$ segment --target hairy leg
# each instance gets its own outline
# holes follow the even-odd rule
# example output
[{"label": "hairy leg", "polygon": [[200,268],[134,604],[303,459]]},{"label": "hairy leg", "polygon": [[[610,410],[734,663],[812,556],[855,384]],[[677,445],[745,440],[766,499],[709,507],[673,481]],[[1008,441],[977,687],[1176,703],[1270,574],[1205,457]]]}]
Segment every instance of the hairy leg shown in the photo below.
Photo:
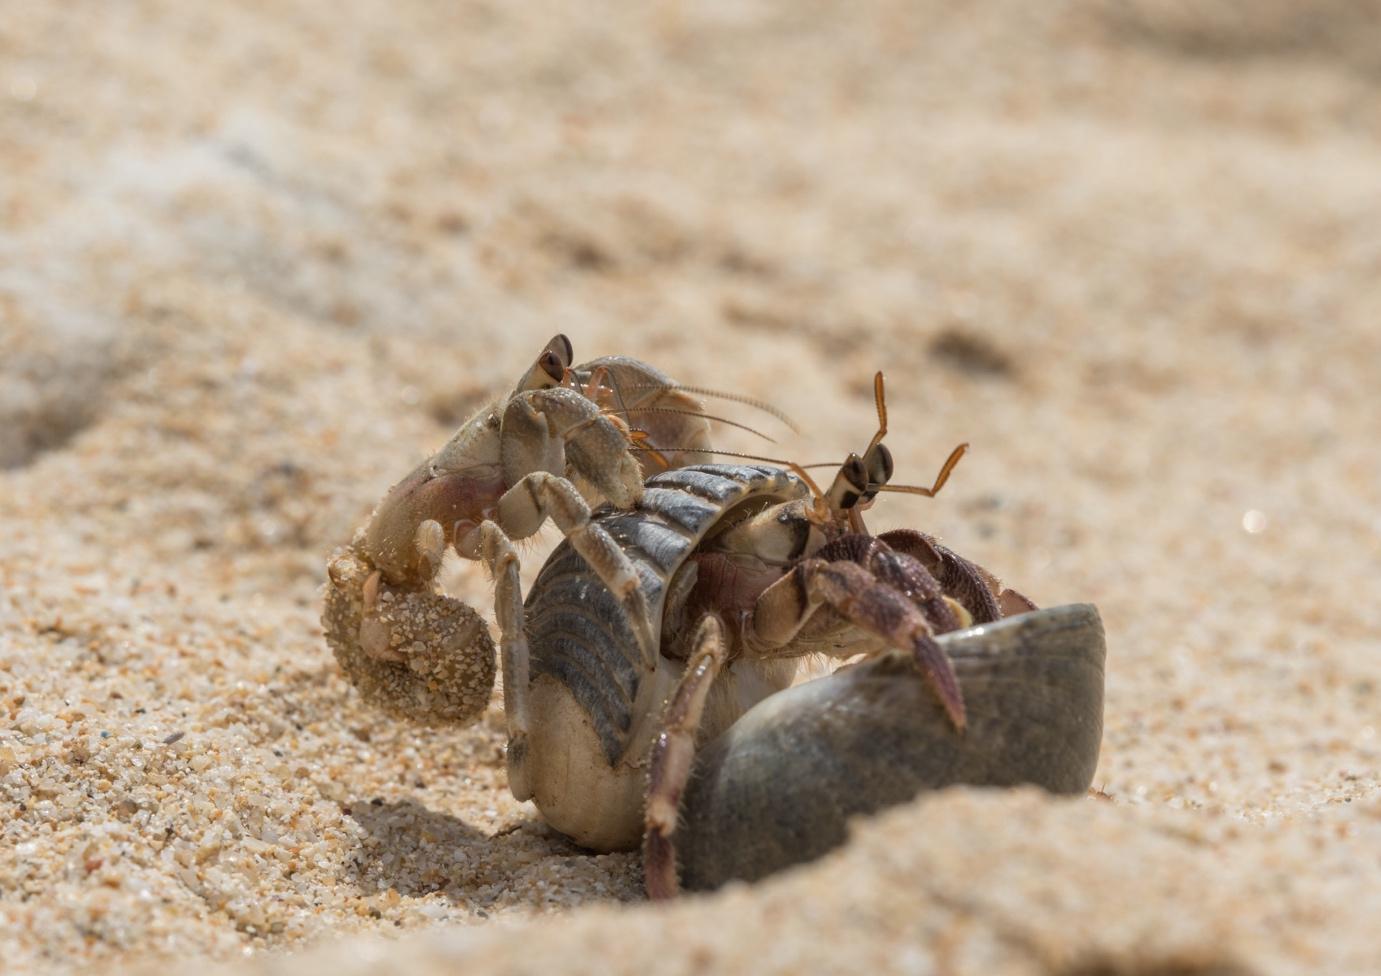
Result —
[{"label": "hairy leg", "polygon": [[936,628],[916,602],[884,583],[865,567],[849,560],[828,561],[814,557],[801,562],[761,594],[748,622],[748,643],[756,653],[770,653],[772,648],[786,648],[818,609],[827,608],[851,624],[884,640],[890,646],[909,650],[957,730],[963,730],[965,723],[963,700],[953,666],[935,639]]},{"label": "hairy leg", "polygon": [[942,590],[963,605],[972,616],[975,623],[988,623],[1005,616],[999,598],[1001,585],[997,578],[982,567],[962,557],[927,534],[912,529],[902,529],[882,533],[877,538],[896,551],[907,554],[922,563],[939,582]]},{"label": "hairy leg", "polygon": [[972,615],[964,604],[945,592],[941,583],[920,560],[905,552],[896,550],[880,538],[864,534],[845,535],[827,544],[815,556],[830,562],[849,561],[864,567],[880,583],[906,596],[920,609],[935,632],[942,633],[962,628],[972,623]]}]

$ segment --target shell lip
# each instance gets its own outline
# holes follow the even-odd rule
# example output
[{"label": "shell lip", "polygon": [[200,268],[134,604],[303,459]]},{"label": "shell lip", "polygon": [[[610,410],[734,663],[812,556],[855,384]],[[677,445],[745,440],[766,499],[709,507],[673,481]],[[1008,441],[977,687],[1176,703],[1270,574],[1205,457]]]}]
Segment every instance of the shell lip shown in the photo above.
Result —
[{"label": "shell lip", "polygon": [[1105,630],[1096,604],[1084,602],[1058,605],[1039,609],[939,635],[937,640],[947,653],[965,655],[979,653],[978,648],[1003,642],[1009,638],[1015,638],[1035,627],[1042,633],[1066,633],[1082,631],[1094,639],[1090,641],[1101,664],[1106,654]]}]

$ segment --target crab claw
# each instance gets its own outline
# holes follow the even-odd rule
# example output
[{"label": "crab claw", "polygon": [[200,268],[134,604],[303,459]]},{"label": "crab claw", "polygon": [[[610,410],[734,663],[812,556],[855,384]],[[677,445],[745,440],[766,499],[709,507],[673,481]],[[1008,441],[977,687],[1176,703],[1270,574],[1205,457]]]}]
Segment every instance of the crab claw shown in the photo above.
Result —
[{"label": "crab claw", "polygon": [[477,719],[488,705],[496,671],[494,645],[483,618],[466,604],[434,591],[430,581],[422,588],[407,588],[391,585],[364,553],[363,532],[350,545],[337,549],[328,563],[328,580],[322,622],[327,640],[345,674],[366,701],[393,714],[429,724],[469,724]]},{"label": "crab claw", "polygon": [[479,521],[503,492],[502,477],[496,468],[475,466],[462,472],[439,469],[432,460],[417,468],[392,489],[375,510],[363,534],[361,553],[391,584],[416,588],[429,584],[436,574],[446,545],[450,542],[442,528],[464,520]]}]

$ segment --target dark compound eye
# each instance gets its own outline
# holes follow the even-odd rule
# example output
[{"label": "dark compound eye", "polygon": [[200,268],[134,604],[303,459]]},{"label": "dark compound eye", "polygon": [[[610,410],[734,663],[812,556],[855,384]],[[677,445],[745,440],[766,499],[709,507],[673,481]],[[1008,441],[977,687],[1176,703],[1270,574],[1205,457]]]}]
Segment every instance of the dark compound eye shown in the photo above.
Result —
[{"label": "dark compound eye", "polygon": [[869,453],[866,462],[868,486],[874,489],[887,484],[890,480],[894,470],[894,465],[892,455],[885,445],[878,444]]},{"label": "dark compound eye", "polygon": [[568,337],[563,334],[557,334],[549,345],[549,350],[559,355],[562,367],[567,369],[573,362],[573,347]]},{"label": "dark compound eye", "polygon": [[549,349],[542,354],[538,361],[539,368],[555,382],[559,383],[564,379],[565,367],[557,353]]}]

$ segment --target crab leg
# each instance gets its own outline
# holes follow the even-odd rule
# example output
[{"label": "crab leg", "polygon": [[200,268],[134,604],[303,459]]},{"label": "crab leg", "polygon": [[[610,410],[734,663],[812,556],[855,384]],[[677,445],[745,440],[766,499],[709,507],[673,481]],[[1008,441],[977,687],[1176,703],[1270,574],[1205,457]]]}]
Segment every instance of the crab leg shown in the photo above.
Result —
[{"label": "crab leg", "polygon": [[[603,527],[591,521],[591,508],[570,480],[544,471],[536,471],[522,478],[499,499],[494,530],[510,539],[521,539],[535,534],[549,517],[599,578],[621,602],[627,619],[634,627],[645,656],[655,655],[658,643],[651,630],[640,578],[631,560]],[[464,556],[473,558],[478,537],[462,528],[456,530],[456,549]],[[521,630],[521,591],[515,591],[516,614],[514,621]]]},{"label": "crab leg", "polygon": [[569,387],[554,387],[516,395],[507,406],[502,420],[501,467],[510,484],[529,472],[572,472],[592,485],[601,496],[619,508],[629,508],[640,498],[642,490],[642,469],[629,449],[628,431],[597,404]]},{"label": "crab leg", "polygon": [[673,837],[679,813],[680,800],[690,774],[694,758],[696,732],[702,718],[709,689],[725,664],[727,654],[722,625],[715,615],[706,615],[697,627],[688,664],[667,705],[659,735],[652,748],[644,819],[644,867],[645,885],[649,898],[657,900],[675,897],[679,888]]},{"label": "crab leg", "polygon": [[939,581],[943,590],[963,605],[972,615],[975,623],[987,623],[1001,618],[1037,609],[1035,604],[1017,591],[1003,588],[999,580],[984,568],[960,556],[927,534],[911,529],[899,529],[880,534],[877,538],[892,548],[918,559]]},{"label": "crab leg", "polygon": [[484,561],[496,582],[495,606],[500,635],[500,656],[503,678],[504,707],[510,751],[519,761],[525,751],[528,727],[529,650],[525,634],[523,605],[519,572],[520,562],[512,541],[494,521],[486,520],[478,526],[473,539],[475,556]]},{"label": "crab leg", "polygon": [[889,645],[909,650],[957,730],[964,730],[965,714],[962,695],[952,664],[935,639],[935,630],[918,604],[885,583],[863,566],[851,561],[810,558],[796,564],[785,576],[765,589],[757,601],[749,622],[752,643],[762,652],[789,646],[818,608],[828,607],[856,626],[885,640]]},{"label": "crab leg", "polygon": [[863,534],[850,534],[828,543],[817,552],[816,557],[830,562],[849,561],[864,567],[880,583],[904,595],[923,612],[932,629],[939,634],[958,629],[973,623],[972,613],[962,601],[948,601],[942,584],[924,563],[903,551],[898,551],[879,538]]}]

